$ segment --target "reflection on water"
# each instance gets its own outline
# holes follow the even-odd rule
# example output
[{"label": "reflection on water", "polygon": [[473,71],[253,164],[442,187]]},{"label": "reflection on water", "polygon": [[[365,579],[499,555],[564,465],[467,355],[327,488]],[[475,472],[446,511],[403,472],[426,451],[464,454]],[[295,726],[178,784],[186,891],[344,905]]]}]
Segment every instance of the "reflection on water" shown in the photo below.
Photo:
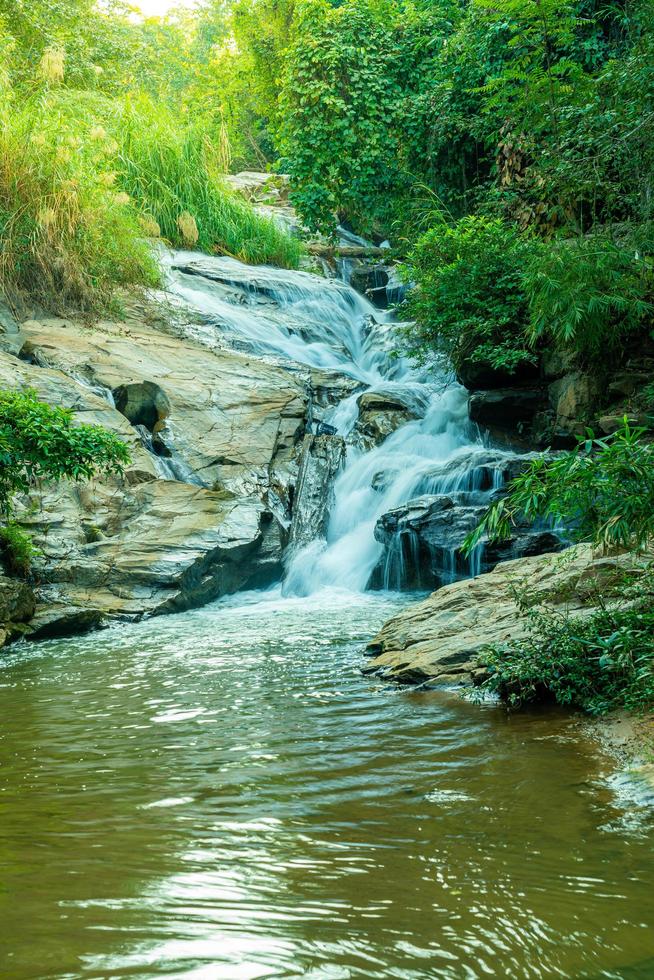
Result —
[{"label": "reflection on water", "polygon": [[275,593],[242,595],[198,611],[69,640],[11,649],[0,672],[0,862],[0,976],[5,980],[84,977],[311,978],[653,978],[654,969],[653,821],[630,800],[628,818],[601,776],[601,761],[578,739],[570,719],[550,712],[508,718],[496,706],[474,706],[440,693],[398,691],[359,675],[360,646],[406,597],[331,593],[284,601]]}]

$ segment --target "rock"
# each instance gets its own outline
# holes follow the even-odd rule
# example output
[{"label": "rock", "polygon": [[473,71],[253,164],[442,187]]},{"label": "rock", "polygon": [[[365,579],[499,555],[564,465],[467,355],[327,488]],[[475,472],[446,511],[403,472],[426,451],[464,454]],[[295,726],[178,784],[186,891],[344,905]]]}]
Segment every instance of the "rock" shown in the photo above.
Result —
[{"label": "rock", "polygon": [[622,414],[604,415],[597,420],[597,424],[601,432],[606,435],[612,434],[622,427],[626,415],[628,421],[631,426],[638,426],[646,424],[647,420],[645,416],[636,416],[625,413]]},{"label": "rock", "polygon": [[32,640],[39,640],[72,635],[83,633],[99,627],[104,619],[102,611],[98,609],[85,607],[79,607],[66,603],[62,604],[47,602],[37,606],[36,612],[29,625],[28,638]]},{"label": "rock", "polygon": [[354,268],[350,276],[350,285],[359,292],[367,295],[370,291],[383,290],[385,306],[385,291],[389,278],[387,268],[382,264],[367,264],[361,263]]},{"label": "rock", "polygon": [[79,421],[101,424],[128,443],[132,459],[123,479],[109,478],[90,483],[53,485],[18,502],[17,516],[42,552],[36,571],[45,584],[41,589],[34,635],[88,628],[109,617],[136,617],[192,607],[255,582],[270,581],[281,567],[284,527],[297,474],[297,449],[305,424],[304,376],[234,351],[210,350],[176,333],[167,321],[149,325],[141,314],[122,323],[103,322],[93,327],[73,320],[47,319],[22,324],[33,353],[33,364],[0,352],[0,387],[33,387],[44,401],[73,408]]},{"label": "rock", "polygon": [[487,391],[478,391],[471,394],[468,404],[470,420],[488,429],[491,435],[500,441],[529,443],[531,428],[537,415],[547,407],[547,396],[541,388],[507,388]]},{"label": "rock", "polygon": [[364,670],[404,683],[423,683],[471,685],[485,676],[484,650],[490,645],[513,642],[526,634],[527,621],[516,600],[514,589],[526,589],[533,602],[542,602],[547,609],[572,616],[587,616],[594,611],[598,587],[606,592],[620,581],[620,576],[626,571],[641,573],[644,562],[627,553],[611,557],[594,556],[589,546],[576,546],[558,555],[545,554],[504,563],[491,572],[446,586],[422,601],[408,607],[386,623],[366,649],[372,659]]},{"label": "rock", "polygon": [[641,392],[643,388],[651,382],[652,378],[651,374],[637,370],[623,371],[614,376],[608,386],[608,392],[611,397],[615,399],[621,399],[630,398]]},{"label": "rock", "polygon": [[590,422],[601,395],[601,389],[598,381],[589,375],[578,372],[573,372],[552,383],[549,387],[549,397],[551,405],[555,413],[557,426],[567,432],[582,433],[586,423]]},{"label": "rock", "polygon": [[0,647],[16,636],[24,633],[24,626],[33,616],[36,605],[35,597],[32,588],[22,580],[0,574]]},{"label": "rock", "polygon": [[223,179],[230,188],[250,201],[284,201],[288,198],[289,184],[289,179],[287,175],[283,175],[252,171],[243,171],[233,175],[224,175]]},{"label": "rock", "polygon": [[557,379],[574,370],[577,357],[574,351],[551,348],[543,352],[540,359],[541,369],[541,375],[544,379],[549,381]]},{"label": "rock", "polygon": [[313,541],[326,535],[328,519],[333,501],[333,491],[334,481],[345,459],[345,447],[344,440],[337,436],[322,436],[306,435],[304,439],[293,508],[293,517],[290,531],[289,552],[290,556]]},{"label": "rock", "polygon": [[0,350],[17,356],[23,345],[24,341],[20,330],[20,326],[9,305],[4,298],[0,294]]},{"label": "rock", "polygon": [[529,381],[538,377],[539,373],[538,365],[525,362],[517,366],[515,371],[511,372],[493,367],[485,361],[468,359],[463,361],[457,369],[457,377],[460,383],[469,390],[474,391],[493,389],[522,385]]},{"label": "rock", "polygon": [[367,450],[379,445],[391,434],[411,420],[421,418],[424,414],[426,406],[422,399],[407,387],[390,386],[378,386],[375,390],[364,392],[357,400],[359,414],[354,429],[354,439],[361,448]]},{"label": "rock", "polygon": [[437,588],[458,578],[474,575],[491,570],[500,562],[527,555],[535,555],[558,549],[560,545],[558,536],[548,529],[534,528],[527,524],[516,528],[510,539],[496,543],[483,543],[470,558],[465,558],[460,550],[466,537],[478,525],[486,510],[487,503],[477,504],[466,502],[471,495],[463,494],[453,496],[434,494],[415,498],[382,516],[375,526],[375,538],[385,546],[385,555],[375,577],[375,584],[387,589],[420,588]]}]

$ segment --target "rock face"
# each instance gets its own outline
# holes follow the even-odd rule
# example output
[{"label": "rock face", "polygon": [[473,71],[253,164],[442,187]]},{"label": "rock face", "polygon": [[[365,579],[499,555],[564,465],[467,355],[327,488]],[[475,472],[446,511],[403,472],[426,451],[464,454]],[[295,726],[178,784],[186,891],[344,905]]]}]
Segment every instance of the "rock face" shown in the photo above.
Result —
[{"label": "rock face", "polygon": [[78,421],[101,424],[127,442],[133,459],[123,478],[45,488],[18,503],[17,515],[43,554],[36,567],[39,605],[32,623],[39,637],[87,628],[110,616],[138,616],[187,608],[280,573],[284,531],[297,471],[298,446],[304,429],[305,399],[303,382],[294,372],[232,351],[209,350],[178,334],[166,322],[146,323],[142,312],[121,323],[103,322],[92,328],[71,320],[47,319],[23,323],[21,358],[0,352],[0,387],[32,387],[45,402],[74,408]]},{"label": "rock face", "polygon": [[[491,570],[500,561],[557,550],[562,546],[559,536],[549,529],[523,525],[516,527],[511,538],[503,543],[481,543],[468,559],[459,551],[467,535],[478,525],[490,502],[502,494],[505,484],[518,475],[533,458],[535,454],[522,454],[476,447],[463,451],[448,461],[425,472],[418,488],[418,495],[404,504],[382,515],[375,526],[375,537],[384,547],[384,553],[373,579],[373,587],[392,589],[413,588],[436,588],[458,579]],[[375,474],[375,485],[384,490],[384,473]]]},{"label": "rock face", "polygon": [[304,439],[293,506],[293,516],[290,531],[289,556],[318,538],[325,537],[329,515],[333,501],[333,489],[334,481],[345,459],[345,444],[343,439],[337,436],[317,436],[308,434]]},{"label": "rock face", "polygon": [[488,574],[447,585],[423,601],[410,606],[388,622],[368,646],[367,653],[372,659],[364,670],[404,683],[423,683],[470,685],[485,677],[485,649],[490,645],[514,641],[525,635],[527,622],[516,601],[514,590],[526,590],[533,602],[542,602],[546,608],[572,616],[585,616],[595,611],[597,589],[608,590],[626,570],[638,574],[643,564],[630,554],[607,557],[595,557],[588,546],[577,546],[557,555],[548,554],[507,562]]},{"label": "rock face", "polygon": [[518,443],[530,443],[531,430],[536,416],[548,408],[547,395],[541,388],[502,388],[493,390],[473,392],[469,399],[469,416],[472,421],[489,430],[492,437],[501,442]]},{"label": "rock face", "polygon": [[486,510],[486,504],[467,504],[454,496],[438,494],[419,497],[383,515],[375,527],[375,538],[385,546],[385,556],[378,576],[379,584],[386,588],[435,588],[463,577],[489,571],[502,561],[558,550],[560,543],[558,536],[550,530],[533,528],[528,524],[516,528],[512,537],[503,542],[482,544],[470,558],[465,558],[460,550],[467,535],[478,525]]},{"label": "rock face", "polygon": [[590,376],[577,371],[566,375],[551,384],[549,388],[549,398],[559,426],[567,431],[583,433],[584,423],[590,420],[598,403],[601,391],[598,381]]}]

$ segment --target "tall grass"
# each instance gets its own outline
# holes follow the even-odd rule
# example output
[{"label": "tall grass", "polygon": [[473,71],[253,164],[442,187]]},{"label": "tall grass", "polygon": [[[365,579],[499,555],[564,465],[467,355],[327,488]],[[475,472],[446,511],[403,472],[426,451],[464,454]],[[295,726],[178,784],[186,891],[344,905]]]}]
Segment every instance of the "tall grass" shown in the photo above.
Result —
[{"label": "tall grass", "polygon": [[117,287],[159,284],[159,268],[147,238],[160,235],[174,246],[227,254],[248,262],[297,267],[303,249],[300,243],[232,194],[223,183],[217,169],[221,154],[204,135],[144,98],[122,101],[95,94],[46,87],[20,105],[6,93],[0,95],[0,290],[11,297],[23,297],[53,311],[76,309],[98,312],[107,308]]},{"label": "tall grass", "polygon": [[208,136],[192,126],[178,123],[169,112],[153,105],[148,99],[126,103],[120,122],[119,182],[141,212],[154,218],[160,227],[162,236],[173,244],[231,255],[249,263],[268,263],[284,267],[297,267],[302,251],[301,243],[287,234],[272,221],[257,214],[252,207],[229,191],[221,179],[219,163],[224,157],[224,149],[214,146]]},{"label": "tall grass", "polygon": [[113,146],[103,141],[84,139],[75,125],[52,112],[47,97],[16,104],[5,98],[0,108],[0,289],[13,300],[27,299],[55,311],[74,308],[85,311],[98,311],[108,306],[117,286],[153,285],[159,282],[157,263],[143,237],[134,208],[126,196],[119,193],[110,175]]}]

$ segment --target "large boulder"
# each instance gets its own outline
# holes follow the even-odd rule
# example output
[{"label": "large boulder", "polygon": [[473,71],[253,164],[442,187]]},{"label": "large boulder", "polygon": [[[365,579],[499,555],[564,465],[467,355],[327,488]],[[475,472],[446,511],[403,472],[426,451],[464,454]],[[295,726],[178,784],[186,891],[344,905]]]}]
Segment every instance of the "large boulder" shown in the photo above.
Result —
[{"label": "large boulder", "polygon": [[173,324],[136,315],[121,323],[103,322],[94,327],[69,319],[32,320],[21,325],[26,340],[22,359],[0,352],[0,387],[33,387],[44,401],[73,408],[79,421],[101,424],[127,442],[132,457],[123,479],[109,478],[88,483],[47,486],[18,502],[17,514],[42,554],[36,561],[40,603],[33,621],[34,635],[45,636],[88,628],[109,617],[133,617],[187,608],[280,574],[284,541],[283,522],[288,519],[305,419],[306,397],[303,380],[296,373],[234,351],[210,350],[180,334]]},{"label": "large boulder", "polygon": [[421,418],[424,414],[426,406],[419,393],[407,387],[388,385],[364,392],[357,400],[358,410],[358,418],[353,431],[354,441],[366,451],[381,444],[387,437],[409,421]]},{"label": "large boulder", "polygon": [[531,527],[528,523],[515,527],[509,540],[490,543],[483,540],[468,559],[460,550],[468,534],[478,525],[486,510],[486,504],[470,503],[470,494],[435,494],[415,498],[382,516],[375,526],[375,538],[384,545],[384,556],[376,573],[375,583],[386,588],[436,588],[457,579],[489,571],[500,562],[523,556],[540,554],[560,548],[560,538],[551,529]]},{"label": "large boulder", "polygon": [[589,616],[597,607],[597,592],[610,593],[611,588],[619,589],[624,573],[642,574],[644,561],[628,553],[609,557],[594,555],[588,546],[577,546],[557,555],[547,554],[504,563],[491,572],[444,587],[424,600],[406,608],[386,623],[366,649],[371,660],[364,670],[399,682],[411,684],[428,682],[438,685],[471,685],[486,677],[486,651],[489,645],[513,642],[526,635],[528,620],[519,600],[520,592],[552,611],[574,617]]}]

